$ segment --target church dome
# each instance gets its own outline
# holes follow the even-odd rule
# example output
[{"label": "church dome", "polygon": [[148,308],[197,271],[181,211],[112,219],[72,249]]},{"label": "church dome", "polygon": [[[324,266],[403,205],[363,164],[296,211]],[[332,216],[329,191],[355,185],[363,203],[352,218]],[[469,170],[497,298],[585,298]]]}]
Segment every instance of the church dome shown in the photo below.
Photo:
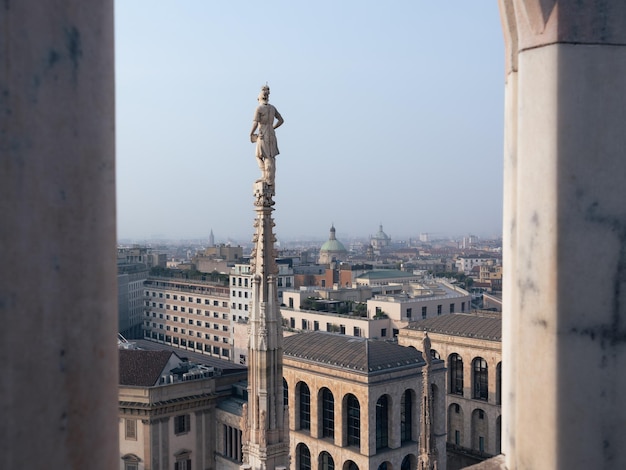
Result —
[{"label": "church dome", "polygon": [[338,240],[336,238],[334,224],[330,230],[330,235],[329,240],[325,242],[322,246],[320,250],[320,263],[324,264],[333,261],[333,259],[342,259],[346,256],[347,251],[343,244]]}]

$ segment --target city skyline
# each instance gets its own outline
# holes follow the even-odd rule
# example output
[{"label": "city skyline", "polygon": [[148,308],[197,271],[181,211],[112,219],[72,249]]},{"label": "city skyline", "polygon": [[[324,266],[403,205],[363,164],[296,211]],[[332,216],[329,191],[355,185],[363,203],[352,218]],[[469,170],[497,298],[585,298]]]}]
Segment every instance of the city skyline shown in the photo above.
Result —
[{"label": "city skyline", "polygon": [[116,4],[117,176],[118,239],[203,239],[214,229],[217,239],[248,240],[253,234],[252,182],[260,176],[248,136],[259,88],[268,81],[272,93],[270,99],[286,120],[277,133],[281,153],[277,159],[276,234],[280,240],[325,238],[332,223],[339,238],[374,235],[380,223],[393,239],[405,239],[426,232],[445,236],[471,234],[493,238],[501,233],[502,192],[503,48],[497,5],[455,3],[453,12],[450,6],[397,2],[392,9],[373,2],[361,2],[358,8],[321,1],[313,5],[266,2],[261,10],[258,4],[183,5],[173,12],[163,6],[139,2]]}]

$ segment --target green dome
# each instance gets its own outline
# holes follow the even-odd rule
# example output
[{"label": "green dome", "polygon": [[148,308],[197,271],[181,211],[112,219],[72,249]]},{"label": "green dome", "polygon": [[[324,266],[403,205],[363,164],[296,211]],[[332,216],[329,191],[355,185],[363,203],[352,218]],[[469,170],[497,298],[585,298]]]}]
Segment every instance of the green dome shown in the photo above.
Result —
[{"label": "green dome", "polygon": [[347,252],[347,251],[343,244],[335,238],[335,229],[332,225],[330,231],[330,236],[329,240],[325,242],[322,246],[320,250],[322,252]]}]

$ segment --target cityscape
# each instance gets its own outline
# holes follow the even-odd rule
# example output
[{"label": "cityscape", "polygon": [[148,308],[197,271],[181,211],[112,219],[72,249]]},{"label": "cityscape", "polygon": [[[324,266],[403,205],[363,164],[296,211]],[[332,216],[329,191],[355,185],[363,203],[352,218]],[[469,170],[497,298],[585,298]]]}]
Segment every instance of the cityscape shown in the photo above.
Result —
[{"label": "cityscape", "polygon": [[[432,425],[438,465],[451,469],[462,468],[501,453],[501,373],[502,239],[489,240],[470,235],[453,239],[436,239],[425,233],[410,240],[394,240],[381,226],[369,237],[342,242],[332,224],[326,242],[295,241],[277,249],[277,298],[281,318],[280,327],[285,342],[282,386],[284,404],[293,403],[287,423],[291,464],[296,468],[377,468],[416,468],[419,456],[421,377],[424,369],[423,342],[427,333],[431,343],[433,400]],[[125,470],[132,470],[175,462],[176,468],[198,467],[239,468],[246,463],[243,420],[250,395],[248,382],[250,319],[253,308],[253,276],[250,259],[254,244],[220,243],[212,231],[204,242],[160,242],[155,245],[118,245],[118,275],[120,346],[120,450]],[[161,404],[165,391],[158,394],[159,403],[132,397],[144,389],[175,389],[178,402],[190,401],[188,408],[180,405],[175,412]],[[206,390],[220,390],[219,397],[208,397],[201,405],[196,402],[204,381]],[[209,453],[198,447],[199,442],[189,442],[188,433],[196,434],[199,425]],[[131,373],[139,368],[154,370],[149,380]],[[153,424],[148,417],[160,415],[159,424]],[[167,445],[162,444],[162,432],[168,432]]]},{"label": "cityscape", "polygon": [[5,0],[3,7],[0,84],[0,312],[3,317],[0,448],[3,468],[118,470],[554,470],[626,468],[624,387],[626,360],[626,132],[626,3],[613,0],[500,0],[496,2],[331,2],[183,2],[175,6],[150,2]]}]

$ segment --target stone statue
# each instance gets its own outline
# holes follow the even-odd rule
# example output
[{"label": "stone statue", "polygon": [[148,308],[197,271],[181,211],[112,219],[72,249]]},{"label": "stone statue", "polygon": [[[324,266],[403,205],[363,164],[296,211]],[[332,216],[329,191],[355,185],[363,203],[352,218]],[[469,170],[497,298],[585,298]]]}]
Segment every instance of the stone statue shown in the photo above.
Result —
[{"label": "stone statue", "polygon": [[432,362],[431,342],[428,336],[428,332],[425,332],[425,335],[423,339],[423,355],[426,362],[428,366],[430,366]]},{"label": "stone statue", "polygon": [[250,427],[249,429],[248,411],[248,407],[246,402],[242,406],[242,414],[240,420],[240,425],[243,437],[242,441],[245,443],[249,440],[249,435]]},{"label": "stone statue", "polygon": [[269,185],[273,186],[275,177],[275,158],[279,153],[275,132],[275,129],[282,125],[284,121],[277,109],[272,105],[268,103],[270,91],[269,87],[266,85],[262,87],[258,100],[259,104],[254,113],[253,123],[250,135],[251,142],[256,143],[256,156],[259,167],[262,173],[262,177],[260,181],[264,181]]}]

